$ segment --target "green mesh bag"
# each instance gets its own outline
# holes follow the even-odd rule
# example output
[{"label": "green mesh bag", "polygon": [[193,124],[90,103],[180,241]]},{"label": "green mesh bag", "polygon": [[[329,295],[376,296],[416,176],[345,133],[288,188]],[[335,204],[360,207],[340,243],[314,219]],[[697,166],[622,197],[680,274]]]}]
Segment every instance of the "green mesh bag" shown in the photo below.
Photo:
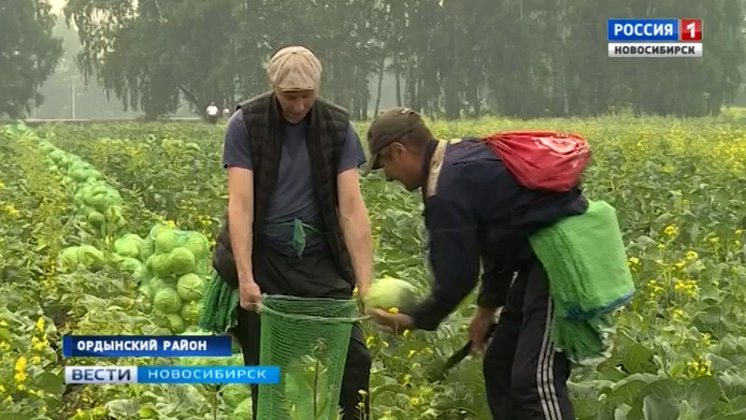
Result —
[{"label": "green mesh bag", "polygon": [[340,418],[338,405],[343,375],[353,323],[360,320],[356,301],[271,295],[263,297],[261,311],[261,323],[260,366],[280,366],[280,384],[259,385],[257,408],[257,419],[268,420],[335,420]]}]

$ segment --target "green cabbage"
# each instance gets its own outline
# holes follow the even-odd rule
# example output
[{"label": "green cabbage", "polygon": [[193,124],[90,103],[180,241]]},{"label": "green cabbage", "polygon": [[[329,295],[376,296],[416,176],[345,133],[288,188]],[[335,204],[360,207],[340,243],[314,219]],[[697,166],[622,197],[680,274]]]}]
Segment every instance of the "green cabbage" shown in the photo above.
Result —
[{"label": "green cabbage", "polygon": [[194,301],[201,298],[204,285],[202,278],[198,274],[189,273],[180,277],[177,283],[177,291],[182,299],[189,301]]},{"label": "green cabbage", "polygon": [[200,301],[191,301],[184,304],[181,309],[179,314],[186,324],[191,325],[196,325],[198,322],[201,309],[202,306]]},{"label": "green cabbage", "polygon": [[141,262],[134,258],[129,257],[125,257],[118,265],[121,270],[132,274],[136,278],[141,276],[144,272],[144,268]]},{"label": "green cabbage", "polygon": [[171,270],[172,270],[173,274],[182,275],[193,272],[195,265],[195,256],[187,248],[181,247],[175,247],[170,253],[168,257]]},{"label": "green cabbage", "polygon": [[148,260],[154,253],[154,245],[152,240],[148,239],[149,240],[144,240],[142,245],[141,246],[140,250],[140,254],[139,256],[141,261],[148,261]]},{"label": "green cabbage", "polygon": [[235,410],[241,403],[247,399],[250,399],[250,387],[246,385],[242,384],[227,384],[222,388],[221,392],[222,398],[228,408]]},{"label": "green cabbage", "polygon": [[185,324],[182,318],[177,314],[166,314],[166,318],[168,322],[168,326],[173,334],[179,334],[184,332],[185,328]]},{"label": "green cabbage", "polygon": [[184,242],[182,246],[190,251],[194,256],[198,260],[203,259],[208,256],[209,248],[209,242],[205,236],[197,232],[193,232]]},{"label": "green cabbage", "polygon": [[385,277],[372,282],[365,296],[365,306],[369,308],[374,308],[388,310],[395,308],[404,313],[410,313],[418,303],[418,290],[414,285],[402,280],[390,277]]},{"label": "green cabbage", "polygon": [[78,246],[72,246],[67,248],[63,249],[59,255],[58,260],[60,264],[63,269],[74,269],[78,264]]},{"label": "green cabbage", "polygon": [[163,287],[155,293],[153,303],[154,307],[159,311],[165,314],[174,314],[180,311],[183,301],[179,295],[174,289],[167,287]]},{"label": "green cabbage", "polygon": [[146,264],[148,268],[154,274],[159,277],[163,278],[168,277],[171,273],[171,262],[168,255],[161,254],[151,255]]},{"label": "green cabbage", "polygon": [[99,212],[94,210],[89,213],[87,219],[89,223],[95,227],[101,227],[105,222],[105,218],[103,214]]},{"label": "green cabbage", "polygon": [[115,241],[114,246],[114,252],[119,255],[126,257],[139,258],[144,241],[139,235],[130,233],[124,235]]},{"label": "green cabbage", "polygon": [[105,257],[103,252],[97,248],[93,246],[89,245],[83,245],[78,247],[77,252],[77,259],[78,263],[83,265],[86,269],[91,270],[97,270],[103,267],[105,261]]},{"label": "green cabbage", "polygon": [[167,228],[161,231],[156,237],[154,242],[155,246],[155,252],[160,254],[161,253],[168,253],[172,251],[177,245],[177,236],[175,231],[171,229]]}]

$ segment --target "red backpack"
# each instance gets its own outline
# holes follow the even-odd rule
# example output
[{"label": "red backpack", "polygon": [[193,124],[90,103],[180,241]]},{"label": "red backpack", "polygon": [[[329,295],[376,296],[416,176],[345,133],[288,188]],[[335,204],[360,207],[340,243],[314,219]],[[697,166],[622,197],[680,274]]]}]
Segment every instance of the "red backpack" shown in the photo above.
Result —
[{"label": "red backpack", "polygon": [[557,191],[561,192],[570,190],[578,185],[581,177],[590,159],[591,153],[587,142],[579,136],[571,134],[563,134],[547,131],[511,131],[494,133],[482,139],[503,161],[522,186],[531,189]]}]

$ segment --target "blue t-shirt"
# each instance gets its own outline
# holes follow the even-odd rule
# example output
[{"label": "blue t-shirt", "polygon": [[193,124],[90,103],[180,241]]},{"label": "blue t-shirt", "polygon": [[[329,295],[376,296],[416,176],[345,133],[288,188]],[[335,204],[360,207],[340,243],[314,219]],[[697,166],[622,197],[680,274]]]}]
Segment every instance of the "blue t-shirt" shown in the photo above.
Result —
[{"label": "blue t-shirt", "polygon": [[[276,186],[269,204],[263,238],[268,245],[287,255],[297,255],[297,251],[292,245],[294,232],[293,221],[297,218],[305,224],[313,227],[320,232],[324,231],[325,227],[313,186],[311,167],[305,138],[308,122],[304,121],[294,125],[283,120],[282,131],[282,153]],[[253,170],[250,141],[241,109],[230,117],[226,131],[223,158],[223,167],[239,167]],[[363,165],[367,161],[359,138],[351,123],[344,141],[339,164],[338,173]],[[327,245],[326,238],[310,229],[306,229],[306,243],[303,253],[312,252],[324,249]]]}]

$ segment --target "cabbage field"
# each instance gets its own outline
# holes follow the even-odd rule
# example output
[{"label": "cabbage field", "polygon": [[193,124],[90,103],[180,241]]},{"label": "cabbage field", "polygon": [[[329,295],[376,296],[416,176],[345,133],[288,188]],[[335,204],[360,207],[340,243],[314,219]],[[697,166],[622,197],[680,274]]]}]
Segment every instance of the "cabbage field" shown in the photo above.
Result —
[{"label": "cabbage field", "polygon": [[[14,125],[0,127],[0,413],[2,420],[55,419],[247,419],[251,408],[247,392],[242,386],[64,385],[60,338],[63,334],[175,334],[193,332],[212,247],[226,207],[226,178],[220,162],[224,127],[195,123],[128,123],[45,125],[32,129]],[[434,132],[443,139],[517,128],[572,130],[590,140],[594,157],[584,185],[589,198],[607,200],[617,208],[638,293],[629,308],[618,316],[616,339],[611,358],[601,365],[576,370],[570,387],[579,420],[738,420],[746,416],[746,120],[727,113],[721,117],[687,120],[618,116],[593,119],[524,121],[493,119],[433,123]],[[402,337],[387,336],[365,325],[374,360],[370,398],[374,420],[488,419],[478,358],[467,358],[439,381],[431,380],[447,357],[467,342],[466,328],[474,300],[472,296],[437,332],[414,332]],[[374,231],[376,275],[406,279],[425,293],[428,283],[420,198],[373,174],[361,180]],[[240,364],[239,353],[227,359],[76,359],[75,364]],[[365,133],[366,123],[359,123],[359,133]]]}]

